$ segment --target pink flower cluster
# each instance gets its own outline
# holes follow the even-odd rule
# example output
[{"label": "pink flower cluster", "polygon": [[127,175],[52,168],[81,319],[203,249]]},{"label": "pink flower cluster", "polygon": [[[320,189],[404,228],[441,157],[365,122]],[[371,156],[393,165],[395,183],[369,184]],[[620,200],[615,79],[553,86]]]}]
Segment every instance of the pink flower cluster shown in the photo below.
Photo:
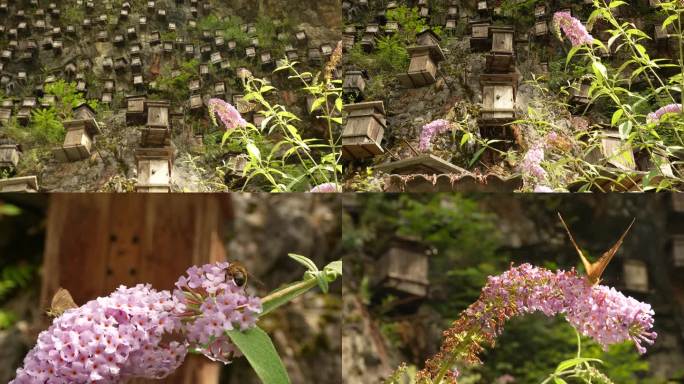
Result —
[{"label": "pink flower cluster", "polygon": [[591,45],[593,42],[593,37],[588,32],[583,24],[579,20],[575,18],[567,11],[563,11],[559,12],[556,12],[553,17],[553,27],[557,35],[560,37],[560,31],[561,29],[570,40],[573,46],[576,47],[585,44]]},{"label": "pink flower cluster", "polygon": [[508,313],[508,317],[531,313],[539,311],[548,316],[563,315],[582,334],[592,338],[605,348],[612,344],[633,340],[640,354],[647,352],[642,343],[653,344],[657,334],[651,330],[654,324],[653,311],[650,305],[626,296],[613,288],[602,285],[591,285],[586,278],[578,275],[574,270],[567,272],[561,270],[554,272],[528,264],[524,264],[496,276],[490,277],[479,300],[464,313],[473,322],[473,326],[481,327],[485,333],[500,334],[502,330],[501,324],[490,328],[492,317],[498,312],[487,309],[492,306]]},{"label": "pink flower cluster", "polygon": [[117,383],[136,378],[164,378],[177,369],[183,361],[189,349],[198,350],[214,360],[228,362],[238,352],[224,334],[225,330],[252,328],[261,309],[261,301],[256,297],[246,295],[243,288],[238,286],[228,272],[229,262],[189,268],[186,276],[180,277],[173,292],[155,290],[149,285],[140,284],[132,288],[120,287],[109,296],[95,299],[78,308],[68,310],[54,320],[51,327],[39,335],[37,345],[29,352],[11,384],[38,383]]},{"label": "pink flower cluster", "polygon": [[676,114],[682,113],[682,104],[670,104],[660,108],[654,112],[647,114],[647,123],[655,123],[659,121],[662,117],[664,115],[669,113]]},{"label": "pink flower cluster", "polygon": [[330,183],[324,183],[313,187],[310,191],[312,193],[333,193],[340,192],[340,188],[337,184],[333,182],[328,182]]},{"label": "pink flower cluster", "polygon": [[227,131],[238,127],[244,127],[248,124],[242,117],[237,109],[229,103],[223,100],[217,98],[213,98],[208,101],[208,110],[211,118],[214,125],[218,125],[216,118],[217,114]]},{"label": "pink flower cluster", "polygon": [[182,312],[184,328],[188,342],[196,349],[212,360],[227,363],[240,353],[225,334],[225,330],[245,330],[253,327],[262,308],[259,298],[245,295],[244,289],[236,284],[234,280],[227,271],[230,265],[227,261],[222,263],[208,264],[201,267],[193,266],[187,270],[187,276],[181,276],[175,285],[178,289],[174,291],[174,296],[180,303],[177,308]]},{"label": "pink flower cluster", "polygon": [[654,324],[654,312],[650,305],[624,295],[613,288],[601,285],[593,285],[584,277],[578,275],[574,270],[554,272],[527,264],[522,264],[499,275],[490,277],[478,300],[465,310],[451,328],[444,332],[445,337],[440,352],[426,362],[426,368],[418,374],[421,378],[434,378],[444,364],[452,364],[454,356],[472,363],[479,362],[478,353],[482,351],[480,344],[484,342],[493,346],[497,337],[502,333],[506,321],[514,317],[535,312],[541,312],[548,316],[563,315],[581,334],[591,337],[603,347],[630,340],[634,342],[639,353],[646,353],[645,344],[653,344],[657,335],[652,329]]},{"label": "pink flower cluster", "polygon": [[538,179],[543,179],[547,176],[547,172],[541,167],[541,163],[544,159],[544,149],[543,145],[537,144],[528,150],[523,159],[521,165],[521,169],[523,173],[531,176]]},{"label": "pink flower cluster", "polygon": [[163,378],[175,370],[183,361],[187,351],[186,345],[177,341],[163,342],[163,336],[179,331],[181,327],[180,319],[172,313],[179,302],[167,291],[156,291],[148,285],[138,285],[132,288],[120,287],[110,296],[90,301],[79,308],[68,310],[54,321],[49,329],[40,333],[37,344],[26,356],[23,368],[18,369],[16,378],[10,384],[35,383],[116,383],[131,378]]},{"label": "pink flower cluster", "polygon": [[446,120],[442,119],[438,119],[424,125],[421,130],[419,146],[419,150],[423,152],[428,151],[431,147],[432,141],[437,135],[448,131],[451,127],[450,123]]}]

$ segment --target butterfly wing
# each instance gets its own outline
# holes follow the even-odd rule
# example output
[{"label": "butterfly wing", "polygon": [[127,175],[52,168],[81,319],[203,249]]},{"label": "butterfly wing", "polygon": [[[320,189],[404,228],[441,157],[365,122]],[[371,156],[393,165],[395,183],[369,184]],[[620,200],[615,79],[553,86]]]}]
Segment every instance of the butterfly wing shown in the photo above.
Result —
[{"label": "butterfly wing", "polygon": [[73,308],[77,308],[78,306],[74,301],[70,293],[65,289],[60,287],[53,297],[50,310],[48,312],[49,315],[54,316],[59,316],[67,310]]},{"label": "butterfly wing", "polygon": [[564,221],[560,213],[558,211],[558,216],[569,237],[579,256],[587,272],[588,275],[592,268],[592,267],[588,260],[586,258],[577,244],[574,239],[568,227]]},{"label": "butterfly wing", "polygon": [[628,227],[614,245],[607,251],[603,254],[599,260],[592,264],[590,270],[588,270],[588,274],[591,282],[598,282],[601,276],[605,270],[607,266],[614,256],[622,244],[624,239],[634,223],[635,219],[634,218]]}]

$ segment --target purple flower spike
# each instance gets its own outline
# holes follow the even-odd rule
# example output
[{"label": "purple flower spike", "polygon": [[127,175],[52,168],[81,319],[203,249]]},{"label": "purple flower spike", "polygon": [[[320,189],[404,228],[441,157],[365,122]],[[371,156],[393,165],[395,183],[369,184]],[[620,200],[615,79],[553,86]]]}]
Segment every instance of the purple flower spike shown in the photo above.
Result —
[{"label": "purple flower spike", "polygon": [[216,118],[217,114],[227,131],[238,127],[244,127],[248,124],[242,117],[237,109],[229,103],[223,100],[217,98],[213,98],[208,101],[208,110],[213,123],[218,126]]},{"label": "purple flower spike", "polygon": [[593,42],[593,37],[588,32],[583,24],[577,19],[573,17],[569,12],[563,11],[559,12],[556,12],[553,17],[553,26],[556,33],[560,39],[560,31],[561,29],[570,40],[573,46],[576,47],[584,44],[591,45]]},{"label": "purple flower spike", "polygon": [[55,320],[49,329],[40,333],[37,344],[26,356],[23,367],[18,369],[16,377],[10,384],[33,384],[54,383],[65,384],[100,383],[104,384],[125,382],[135,378],[161,379],[169,375],[181,365],[189,349],[199,350],[211,359],[227,363],[240,353],[225,334],[225,330],[245,330],[253,327],[262,308],[260,299],[246,294],[243,287],[238,286],[228,271],[230,263],[224,262],[189,268],[178,280],[174,292],[153,290],[150,285],[138,285],[132,288],[120,287],[109,296],[95,299],[78,308],[68,310]]},{"label": "purple flower spike", "polygon": [[641,302],[605,285],[593,285],[583,276],[578,275],[575,271],[552,271],[523,263],[497,276],[490,276],[478,300],[465,310],[449,330],[444,331],[444,339],[440,352],[426,362],[425,369],[419,373],[418,378],[433,379],[445,362],[452,362],[454,355],[468,363],[479,363],[478,353],[483,350],[482,343],[493,346],[497,337],[502,333],[506,321],[514,317],[541,311],[547,316],[562,315],[581,334],[592,338],[605,349],[610,345],[632,340],[635,344],[638,352],[642,354],[646,352],[645,345],[652,345],[658,335],[652,330],[654,323],[654,312],[649,304]]},{"label": "purple flower spike", "polygon": [[648,114],[647,119],[647,123],[657,123],[664,115],[669,113],[673,114],[677,114],[682,113],[682,104],[670,104],[660,108],[654,112]]},{"label": "purple flower spike", "polygon": [[318,185],[314,187],[309,191],[312,193],[333,193],[340,192],[341,189],[336,183],[332,182],[328,182],[330,183],[325,183]]},{"label": "purple flower spike", "polygon": [[436,136],[449,130],[451,126],[447,120],[442,119],[438,119],[431,122],[423,126],[420,135],[419,150],[423,152],[428,151],[431,147],[432,141]]}]

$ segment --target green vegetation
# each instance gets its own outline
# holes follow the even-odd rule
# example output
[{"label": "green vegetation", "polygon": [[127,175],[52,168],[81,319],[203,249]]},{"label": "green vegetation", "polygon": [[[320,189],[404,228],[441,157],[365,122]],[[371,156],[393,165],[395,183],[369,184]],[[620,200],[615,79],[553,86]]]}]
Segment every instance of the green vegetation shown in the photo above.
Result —
[{"label": "green vegetation", "polygon": [[416,34],[426,29],[431,28],[434,33],[441,37],[442,33],[442,28],[439,26],[430,27],[426,22],[425,18],[420,17],[419,9],[415,7],[410,8],[403,5],[387,12],[387,19],[391,21],[396,21],[401,26],[397,34],[400,39],[404,41],[413,41]]}]

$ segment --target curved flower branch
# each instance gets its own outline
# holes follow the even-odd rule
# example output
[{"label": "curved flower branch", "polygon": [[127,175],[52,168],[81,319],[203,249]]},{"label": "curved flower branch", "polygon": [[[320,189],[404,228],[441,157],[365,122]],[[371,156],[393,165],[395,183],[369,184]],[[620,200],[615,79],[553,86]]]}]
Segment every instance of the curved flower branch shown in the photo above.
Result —
[{"label": "curved flower branch", "polygon": [[477,356],[483,349],[482,344],[493,346],[497,337],[501,334],[506,321],[514,317],[539,311],[548,316],[562,315],[583,335],[593,338],[605,349],[612,344],[632,340],[640,354],[647,352],[643,344],[653,344],[657,335],[653,330],[654,312],[650,305],[626,296],[613,288],[601,285],[591,285],[586,278],[578,275],[575,270],[554,272],[527,264],[523,264],[497,276],[490,277],[478,300],[462,313],[449,330],[444,331],[444,340],[440,352],[426,362],[426,366],[418,375],[418,383],[455,383],[455,375],[451,374],[455,363],[461,360],[472,364],[481,362]]}]

